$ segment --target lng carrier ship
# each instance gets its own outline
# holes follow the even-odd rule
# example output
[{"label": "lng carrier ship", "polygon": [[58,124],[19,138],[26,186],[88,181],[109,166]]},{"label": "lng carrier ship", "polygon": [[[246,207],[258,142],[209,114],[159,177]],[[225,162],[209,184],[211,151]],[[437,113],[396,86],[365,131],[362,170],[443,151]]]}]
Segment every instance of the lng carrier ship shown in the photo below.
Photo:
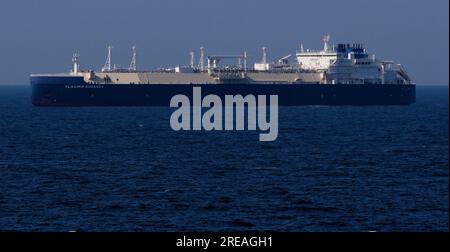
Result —
[{"label": "lng carrier ship", "polygon": [[[107,61],[101,71],[80,70],[79,54],[74,54],[72,59],[73,67],[70,73],[52,74],[32,74],[30,78],[32,90],[31,101],[35,106],[169,106],[171,98],[179,93],[192,98],[193,87],[201,87],[202,96],[213,94],[222,97],[226,95],[278,95],[279,105],[286,106],[313,105],[405,105],[414,103],[416,98],[415,87],[402,65],[377,59],[374,54],[369,54],[362,44],[343,44],[331,45],[329,34],[323,38],[323,50],[305,50],[302,45],[294,57],[288,55],[273,62],[267,61],[267,47],[262,48],[263,53],[261,62],[254,63],[253,68],[247,66],[248,56],[246,52],[238,55],[205,55],[205,47],[200,47],[200,60],[195,64],[194,52],[190,52],[190,64],[186,66],[179,66],[148,71],[141,71],[136,69],[136,47],[132,48],[132,59],[129,69],[116,69],[112,63],[111,47],[108,47]],[[224,65],[223,62],[233,63]]]}]

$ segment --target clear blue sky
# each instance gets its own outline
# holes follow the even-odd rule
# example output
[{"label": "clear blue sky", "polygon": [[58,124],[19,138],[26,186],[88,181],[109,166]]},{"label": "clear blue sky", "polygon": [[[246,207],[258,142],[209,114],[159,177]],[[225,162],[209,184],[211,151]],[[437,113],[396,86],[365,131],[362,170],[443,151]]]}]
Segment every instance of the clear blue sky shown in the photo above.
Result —
[{"label": "clear blue sky", "polygon": [[402,63],[417,84],[449,84],[449,26],[448,0],[294,0],[229,0],[225,1],[207,0],[97,0],[33,0],[2,0],[0,7],[0,84],[28,84],[30,73],[69,71],[71,64],[71,56],[74,51],[80,52],[82,69],[100,69],[105,62],[107,44],[113,45],[113,64],[129,66],[131,45],[137,45],[139,69],[151,69],[162,66],[173,66],[177,64],[189,64],[189,50],[195,50],[198,57],[198,46],[204,45],[209,53],[237,53],[247,50],[252,61],[261,58],[261,46],[267,46],[270,60],[298,51],[301,41],[308,48],[318,48],[322,46],[321,39],[324,33],[330,33],[334,42],[361,42],[378,57]]}]

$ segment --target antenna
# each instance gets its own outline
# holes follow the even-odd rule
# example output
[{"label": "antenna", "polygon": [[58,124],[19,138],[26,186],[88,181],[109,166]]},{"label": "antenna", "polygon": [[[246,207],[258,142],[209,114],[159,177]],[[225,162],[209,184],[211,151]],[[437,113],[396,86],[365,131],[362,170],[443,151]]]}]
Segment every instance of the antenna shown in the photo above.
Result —
[{"label": "antenna", "polygon": [[132,46],[132,58],[129,69],[131,71],[136,71],[136,47],[134,46]]},{"label": "antenna", "polygon": [[323,39],[324,45],[324,50],[325,52],[329,50],[330,35],[328,34],[326,34]]},{"label": "antenna", "polygon": [[304,53],[304,48],[303,43],[301,43],[300,50],[301,53]]},{"label": "antenna", "polygon": [[199,67],[201,71],[204,71],[204,49],[205,49],[202,45],[200,48],[200,54]]},{"label": "antenna", "polygon": [[108,46],[107,49],[108,47],[108,54],[104,67],[102,68],[102,72],[107,71],[111,71],[111,52],[112,46]]},{"label": "antenna", "polygon": [[190,58],[190,62],[189,66],[190,68],[194,68],[194,52],[192,51],[189,52]]},{"label": "antenna", "polygon": [[262,63],[265,64],[267,63],[267,47],[262,47],[263,54],[262,59]]}]

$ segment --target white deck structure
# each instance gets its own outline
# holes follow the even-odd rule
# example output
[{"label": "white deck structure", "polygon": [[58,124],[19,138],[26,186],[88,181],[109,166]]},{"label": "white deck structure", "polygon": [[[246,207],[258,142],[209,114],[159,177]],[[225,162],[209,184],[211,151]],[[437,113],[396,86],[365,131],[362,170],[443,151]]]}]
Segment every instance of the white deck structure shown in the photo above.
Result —
[{"label": "white deck structure", "polygon": [[[188,66],[177,66],[173,68],[160,69],[156,71],[138,71],[136,65],[136,48],[132,47],[132,59],[129,69],[116,69],[112,63],[111,46],[108,46],[108,56],[102,71],[96,72],[91,70],[85,71],[80,70],[79,55],[74,53],[73,60],[73,70],[67,75],[83,77],[85,82],[91,84],[212,84],[235,83],[264,84],[369,84],[411,84],[411,80],[403,67],[390,61],[380,61],[373,54],[368,54],[362,44],[340,44],[330,46],[330,36],[326,35],[323,39],[324,45],[322,50],[304,50],[302,45],[300,51],[295,54],[297,62],[289,63],[290,54],[281,58],[274,62],[269,63],[267,59],[267,47],[262,47],[263,55],[262,60],[254,64],[254,69],[247,69],[247,61],[248,57],[245,51],[242,55],[213,55],[207,56],[207,68],[205,64],[204,46],[200,48],[200,58],[198,67],[194,66],[194,53],[190,51],[190,62]],[[219,66],[220,61],[225,59],[238,60],[238,66]]]}]

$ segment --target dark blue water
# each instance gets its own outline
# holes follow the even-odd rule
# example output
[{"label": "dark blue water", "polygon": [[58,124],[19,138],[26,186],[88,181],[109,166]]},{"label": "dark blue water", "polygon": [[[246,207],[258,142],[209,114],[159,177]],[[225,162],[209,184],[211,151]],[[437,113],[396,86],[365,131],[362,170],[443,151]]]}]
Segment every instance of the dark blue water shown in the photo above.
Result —
[{"label": "dark blue water", "polygon": [[169,125],[170,108],[32,108],[29,99],[29,86],[0,86],[0,230],[51,231],[220,231],[243,230],[310,231],[418,231],[439,230],[448,231],[449,189],[448,87],[418,87],[416,104],[409,106],[371,107],[312,107],[280,108],[280,127],[278,140],[274,142],[258,142],[258,132],[174,132]]}]

